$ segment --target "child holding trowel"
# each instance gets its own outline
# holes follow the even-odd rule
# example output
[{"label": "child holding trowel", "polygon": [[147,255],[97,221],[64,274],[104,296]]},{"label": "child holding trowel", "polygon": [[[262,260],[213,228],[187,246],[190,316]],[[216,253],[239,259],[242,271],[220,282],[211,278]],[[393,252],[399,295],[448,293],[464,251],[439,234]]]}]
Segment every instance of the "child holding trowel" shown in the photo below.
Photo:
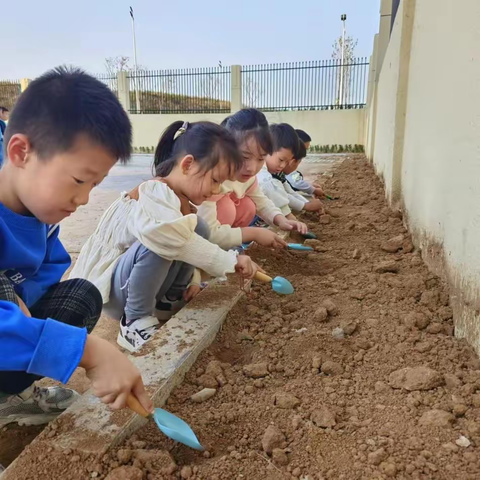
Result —
[{"label": "child holding trowel", "polygon": [[314,196],[318,198],[322,198],[326,197],[325,193],[320,185],[316,183],[312,183],[305,180],[302,174],[298,169],[301,162],[307,153],[311,143],[311,138],[309,134],[302,130],[296,128],[296,132],[300,140],[305,145],[305,155],[300,155],[289,165],[288,170],[284,170],[288,182],[294,191],[300,192],[310,196]]},{"label": "child holding trowel", "polygon": [[289,191],[285,186],[286,181],[284,173],[284,169],[297,157],[302,158],[305,156],[305,149],[294,129],[289,125],[284,123],[282,124],[274,124],[270,126],[273,144],[272,153],[266,157],[265,165],[257,176],[261,188],[266,196],[270,198],[273,202],[289,220],[297,220],[291,211],[319,211],[322,207],[320,202],[314,202],[300,196],[299,194],[295,195],[293,191]]},{"label": "child holding trowel", "polygon": [[199,206],[198,215],[206,221],[210,228],[210,240],[225,249],[249,243],[253,241],[261,245],[277,248],[285,248],[285,242],[271,230],[252,225],[256,215],[271,226],[275,226],[284,231],[298,231],[302,233],[307,233],[307,226],[303,223],[296,220],[286,218],[281,211],[263,192],[258,183],[257,175],[264,166],[266,157],[272,153],[272,138],[267,120],[264,114],[258,110],[251,108],[238,111],[225,119],[222,124],[236,139],[243,163],[237,171],[233,180],[229,180],[223,183],[219,194],[210,198]]},{"label": "child holding trowel", "polygon": [[226,251],[209,240],[210,233],[207,222],[191,211],[191,205],[200,205],[208,198],[219,193],[222,182],[232,178],[243,163],[235,139],[223,126],[208,122],[186,122],[178,121],[171,124],[163,133],[157,146],[154,158],[155,176],[128,193],[123,193],[103,215],[95,232],[85,243],[71,275],[88,279],[100,289],[107,315],[119,321],[118,344],[130,351],[137,351],[148,341],[160,326],[159,320],[166,321],[200,290],[200,277],[197,268],[215,277],[221,277],[228,273],[236,273],[242,277],[252,278],[259,268],[247,255],[240,256],[233,250]]},{"label": "child holding trowel", "polygon": [[133,393],[149,412],[152,408],[139,372],[126,356],[104,339],[87,334],[93,330],[101,314],[102,302],[100,293],[91,283],[82,279],[60,281],[70,264],[70,258],[60,241],[58,223],[88,201],[90,190],[103,180],[118,159],[125,162],[131,154],[131,127],[128,117],[112,92],[102,83],[79,70],[60,67],[48,72],[32,82],[18,100],[5,132],[5,162],[0,172],[0,427],[13,422],[25,425],[46,423],[69,407],[80,396],[71,389],[61,387],[39,388],[34,382],[45,376],[66,383],[77,366],[83,367],[92,384],[93,393],[114,409],[124,407],[128,394]]}]

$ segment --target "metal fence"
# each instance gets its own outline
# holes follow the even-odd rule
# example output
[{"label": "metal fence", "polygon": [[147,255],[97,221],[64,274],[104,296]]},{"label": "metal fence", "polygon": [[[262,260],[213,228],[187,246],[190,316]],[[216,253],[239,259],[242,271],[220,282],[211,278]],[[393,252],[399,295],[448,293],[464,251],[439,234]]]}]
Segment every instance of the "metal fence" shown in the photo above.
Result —
[{"label": "metal fence", "polygon": [[[267,111],[317,110],[363,108],[366,104],[369,64],[366,57],[352,59],[342,64],[337,60],[314,61],[274,64],[243,66],[241,70],[242,82],[241,105]],[[231,67],[214,67],[148,71],[144,70],[127,73],[131,113],[231,113]],[[0,106],[13,107],[21,91],[20,81],[0,81]],[[118,75],[104,74],[96,74],[96,78],[105,84],[118,96]]]},{"label": "metal fence", "polygon": [[130,113],[229,113],[231,109],[231,67],[214,67],[212,68],[197,68],[170,70],[146,71],[131,72],[128,74],[130,95]]},{"label": "metal fence", "polygon": [[8,108],[10,110],[12,109],[17,99],[20,95],[21,91],[21,86],[20,81],[14,80],[0,80],[0,106]]},{"label": "metal fence", "polygon": [[242,66],[242,98],[244,106],[257,108],[266,111],[317,110],[363,108],[366,103],[369,64],[366,58],[356,58],[343,64],[336,60],[313,61],[289,63],[246,66]]},{"label": "metal fence", "polygon": [[100,81],[109,87],[112,91],[118,98],[118,82],[117,75],[105,74],[94,74],[93,76],[98,80]]}]

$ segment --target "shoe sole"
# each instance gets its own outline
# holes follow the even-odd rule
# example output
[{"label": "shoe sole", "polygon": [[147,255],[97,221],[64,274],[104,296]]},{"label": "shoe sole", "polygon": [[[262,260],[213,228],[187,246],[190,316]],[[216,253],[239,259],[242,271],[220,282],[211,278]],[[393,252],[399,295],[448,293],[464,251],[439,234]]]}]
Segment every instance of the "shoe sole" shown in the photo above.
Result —
[{"label": "shoe sole", "polygon": [[16,423],[20,426],[30,426],[41,425],[46,424],[58,417],[62,412],[57,412],[59,413],[41,414],[31,415],[27,416],[21,415],[13,415],[6,417],[0,419],[0,428],[12,423]]},{"label": "shoe sole", "polygon": [[132,353],[135,353],[139,350],[137,349],[136,349],[126,340],[124,338],[119,331],[117,338],[117,344],[124,349],[127,350]]}]

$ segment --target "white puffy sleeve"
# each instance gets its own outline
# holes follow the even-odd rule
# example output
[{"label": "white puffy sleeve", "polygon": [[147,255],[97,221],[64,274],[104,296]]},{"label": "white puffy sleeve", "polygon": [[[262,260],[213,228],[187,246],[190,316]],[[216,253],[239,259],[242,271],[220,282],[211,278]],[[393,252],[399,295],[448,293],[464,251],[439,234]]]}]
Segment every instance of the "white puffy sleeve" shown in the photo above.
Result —
[{"label": "white puffy sleeve", "polygon": [[[264,168],[257,176],[258,181],[260,187],[263,192],[273,203],[281,212],[283,215],[287,215],[291,213],[289,206],[289,201],[288,196],[286,192],[281,183],[274,179],[268,171]],[[276,181],[277,182],[281,185],[277,185]]]},{"label": "white puffy sleeve", "polygon": [[152,180],[144,183],[139,187],[139,198],[134,207],[130,212],[130,218],[124,220],[128,223],[130,232],[147,248],[163,258],[182,261],[205,271],[212,276],[218,277],[234,272],[237,261],[237,254],[233,251],[226,251],[195,233],[197,222],[197,214],[182,215],[180,208],[180,201],[173,191],[165,184],[158,181]]},{"label": "white puffy sleeve", "polygon": [[265,195],[259,186],[258,181],[255,177],[255,183],[248,189],[246,194],[254,203],[256,207],[256,211],[259,216],[270,225],[274,225],[274,218],[278,215],[283,215],[280,209],[276,207],[274,203]]}]

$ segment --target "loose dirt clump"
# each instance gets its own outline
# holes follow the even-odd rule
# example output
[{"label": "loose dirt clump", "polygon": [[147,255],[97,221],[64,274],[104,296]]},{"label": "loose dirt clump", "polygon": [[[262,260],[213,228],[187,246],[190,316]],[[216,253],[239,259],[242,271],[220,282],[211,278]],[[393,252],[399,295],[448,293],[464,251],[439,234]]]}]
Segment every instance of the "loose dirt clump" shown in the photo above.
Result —
[{"label": "loose dirt clump", "polygon": [[[331,203],[336,215],[329,215],[329,222],[308,221],[320,244],[312,242],[316,252],[271,251],[258,246],[249,253],[262,264],[269,275],[288,277],[295,289],[293,296],[278,296],[266,285],[254,283],[252,291],[234,308],[213,345],[203,353],[182,384],[170,397],[165,408],[189,422],[207,451],[197,452],[167,440],[152,423],[141,430],[121,448],[136,440],[146,441],[148,449],[169,451],[179,467],[169,476],[145,472],[144,479],[188,478],[201,480],[356,479],[384,478],[469,480],[480,478],[480,374],[473,351],[462,341],[454,338],[451,309],[445,285],[424,266],[402,222],[401,213],[386,208],[381,183],[365,160],[345,160],[325,186],[326,192],[340,200]],[[212,385],[217,380],[216,395],[201,404],[190,400],[208,375]],[[344,338],[332,337],[332,329],[342,329]],[[467,447],[455,443],[462,436],[470,442]]]},{"label": "loose dirt clump", "polygon": [[[315,252],[272,251],[261,247],[252,248],[251,254],[271,276],[286,276],[295,287],[294,295],[282,297],[274,293],[268,285],[254,283],[252,290],[234,307],[212,346],[203,353],[177,389],[172,393],[165,408],[189,422],[206,451],[200,453],[166,439],[152,421],[115,450],[91,463],[90,471],[99,479],[111,478],[115,469],[135,479],[140,469],[143,480],[168,480],[187,478],[194,480],[324,480],[416,479],[472,480],[480,478],[480,367],[472,349],[463,341],[453,337],[453,321],[446,286],[422,264],[420,252],[414,250],[400,212],[385,207],[383,186],[363,157],[347,159],[323,186],[331,197],[340,199],[329,203],[329,221],[307,220],[321,245],[315,244]],[[213,396],[198,404],[190,398],[208,385],[217,390]],[[152,461],[133,452],[140,447],[158,460]],[[332,336],[333,329],[341,329],[344,336]]]}]

